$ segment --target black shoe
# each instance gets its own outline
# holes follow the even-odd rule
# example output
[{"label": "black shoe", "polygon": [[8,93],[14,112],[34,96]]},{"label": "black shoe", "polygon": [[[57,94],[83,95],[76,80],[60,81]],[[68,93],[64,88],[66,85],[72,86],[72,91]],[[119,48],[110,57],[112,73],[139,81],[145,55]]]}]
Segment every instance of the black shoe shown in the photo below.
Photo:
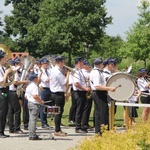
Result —
[{"label": "black shoe", "polygon": [[93,131],[94,129],[94,128],[88,125],[83,127],[85,128],[83,129],[86,129],[88,131]]},{"label": "black shoe", "polygon": [[37,136],[33,137],[29,137],[29,140],[42,140],[42,138],[40,138]]},{"label": "black shoe", "polygon": [[4,136],[9,137],[11,136],[9,135],[3,134]]},{"label": "black shoe", "polygon": [[13,133],[17,134],[23,134],[25,133],[21,130],[18,130]]},{"label": "black shoe", "polygon": [[75,132],[78,133],[87,133],[87,130],[80,129],[76,129]]},{"label": "black shoe", "polygon": [[42,128],[49,128],[49,125],[47,124],[43,125],[42,124]]},{"label": "black shoe", "polygon": [[15,132],[10,130],[9,133],[13,133]]},{"label": "black shoe", "polygon": [[64,126],[65,125],[61,123],[60,126]]},{"label": "black shoe", "polygon": [[0,138],[6,138],[6,136],[2,134],[0,134]]},{"label": "black shoe", "polygon": [[24,127],[24,130],[28,130],[28,127]]}]

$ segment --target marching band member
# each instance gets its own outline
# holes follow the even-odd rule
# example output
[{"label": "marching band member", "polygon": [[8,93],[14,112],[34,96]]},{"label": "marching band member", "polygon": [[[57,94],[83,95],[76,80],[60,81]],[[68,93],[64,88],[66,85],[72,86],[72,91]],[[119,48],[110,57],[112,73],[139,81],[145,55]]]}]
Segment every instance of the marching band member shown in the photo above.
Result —
[{"label": "marching band member", "polygon": [[[147,75],[147,70],[146,68],[142,68],[138,70],[138,77],[137,84],[139,89],[143,94],[142,93],[141,97],[140,99],[142,104],[150,104],[150,95],[144,95],[144,92],[145,93],[149,93],[150,87],[150,82],[146,79],[145,78]],[[148,107],[143,107],[142,114],[142,120],[143,122],[147,122],[150,112],[150,108]]]},{"label": "marching band member", "polygon": [[71,97],[71,106],[69,112],[69,122],[70,124],[69,123],[70,127],[72,125],[74,125],[75,121],[76,107],[76,101],[74,96],[73,83],[73,76],[71,72],[69,75],[69,79],[68,83],[70,87]]},{"label": "marching band member", "polygon": [[[82,125],[85,129],[90,130],[92,130],[92,128],[89,124],[89,119],[91,111],[92,105],[92,95],[91,91],[89,92],[87,92],[86,101],[84,108],[84,111],[82,117]],[[90,88],[90,84],[89,81],[91,68],[90,64],[88,60],[84,60],[84,64],[82,70],[82,71],[87,83],[87,87],[88,85]]]},{"label": "marching band member", "polygon": [[107,95],[107,91],[111,91],[114,92],[116,88],[114,87],[106,87],[106,83],[104,75],[102,71],[101,70],[103,67],[103,62],[101,58],[98,58],[94,60],[94,67],[91,72],[90,75],[90,82],[93,93],[92,91],[92,97],[94,101],[95,107],[94,106],[95,112],[95,133],[101,135],[101,126],[110,124],[109,123],[108,116],[108,108]]},{"label": "marching band member", "polygon": [[66,77],[65,77],[63,69],[65,61],[65,60],[64,56],[59,56],[55,58],[55,64],[56,62],[55,67],[52,68],[51,75],[50,87],[52,95],[52,98],[53,104],[59,107],[60,107],[60,113],[56,115],[55,116],[54,123],[55,121],[55,131],[54,135],[57,136],[67,136],[67,133],[63,132],[61,129],[61,120],[64,109],[65,101],[65,96],[66,86],[68,82],[69,75],[68,73]]},{"label": "marching band member", "polygon": [[9,135],[5,135],[4,133],[6,121],[6,118],[8,110],[8,87],[9,89],[8,85],[7,87],[4,86],[7,81],[7,77],[8,75],[11,71],[11,69],[10,68],[6,70],[5,71],[3,66],[6,64],[6,55],[4,51],[0,50],[0,138],[4,138],[9,137]]},{"label": "marching band member", "polygon": [[37,60],[36,64],[35,64],[33,69],[36,74],[40,74],[39,73],[41,69],[41,60]]},{"label": "marching band member", "polygon": [[38,75],[33,72],[33,73],[30,74],[29,79],[31,82],[27,87],[26,89],[25,96],[28,101],[29,117],[29,140],[43,140],[37,136],[36,133],[36,126],[37,118],[39,114],[40,104],[43,105],[44,103],[44,102],[39,96],[38,79]]},{"label": "marching band member", "polygon": [[[28,82],[28,80],[20,81],[19,82],[20,78],[20,74],[21,75],[19,70],[16,69],[14,80],[14,83],[13,84],[9,86],[9,104],[8,115],[9,129],[9,133],[14,133],[21,134],[24,132],[20,129],[21,121],[21,107],[19,102],[19,98],[16,92],[17,88],[18,85],[23,84]],[[18,57],[14,59],[14,63],[16,68],[20,68],[20,61],[21,61]]]},{"label": "marching band member", "polygon": [[86,92],[89,92],[91,87],[87,86],[86,80],[84,76],[82,71],[83,63],[84,60],[83,57],[78,57],[76,58],[75,59],[75,66],[76,70],[73,76],[73,88],[75,96],[75,99],[77,104],[75,120],[75,132],[78,133],[87,133],[87,128],[86,130],[83,126],[82,128],[82,117],[84,110],[83,108],[85,107],[86,99]]},{"label": "marching band member", "polygon": [[[40,76],[41,81],[40,85],[39,85],[41,89],[40,93],[41,95],[41,99],[46,102],[47,101],[49,101],[51,97],[51,93],[49,85],[50,83],[50,69],[48,69],[49,67],[49,60],[48,62],[47,58],[43,58],[41,61],[42,64],[41,69],[41,73],[42,71],[41,78]],[[43,112],[43,108],[44,110],[43,106],[41,106],[40,111],[40,116],[42,128],[49,128],[49,126],[47,122],[47,114]],[[39,73],[38,75],[40,75]]]},{"label": "marching band member", "polygon": [[[109,58],[107,59],[103,62],[104,67],[103,70],[103,72],[105,80],[105,82],[107,82],[108,78],[112,76],[113,74],[117,69],[117,64],[116,59]],[[107,98],[108,102],[113,101],[115,101],[111,99],[109,95],[107,95]],[[114,102],[113,104],[115,109],[114,110],[114,115],[116,113],[117,107]],[[112,106],[112,103],[111,104]]]}]

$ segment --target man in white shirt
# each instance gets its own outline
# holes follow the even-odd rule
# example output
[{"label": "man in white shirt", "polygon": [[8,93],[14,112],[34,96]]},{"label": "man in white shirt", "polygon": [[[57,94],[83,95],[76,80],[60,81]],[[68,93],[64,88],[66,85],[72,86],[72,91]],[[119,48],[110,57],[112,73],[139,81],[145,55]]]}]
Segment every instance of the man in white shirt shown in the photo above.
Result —
[{"label": "man in white shirt", "polygon": [[6,70],[5,70],[3,66],[6,64],[6,55],[4,51],[0,50],[0,138],[4,138],[9,137],[9,135],[5,135],[4,133],[6,121],[6,118],[8,110],[8,91],[9,87],[7,86],[6,88],[5,84],[7,81],[7,77],[10,72],[12,72],[12,70],[10,68]]},{"label": "man in white shirt", "polygon": [[[50,86],[49,88],[50,80],[50,73],[49,64],[49,60],[46,59],[48,58],[43,58],[41,61],[42,66],[41,67],[41,71],[42,73],[40,78],[41,80],[41,82],[39,86],[41,90],[40,92],[42,100],[46,102],[46,101],[50,101],[51,97]],[[49,126],[47,122],[47,114],[43,112],[43,106],[41,106],[40,111],[40,116],[42,128],[49,128]],[[40,75],[39,73],[38,75]]]},{"label": "man in white shirt", "polygon": [[78,133],[87,133],[87,128],[86,130],[83,126],[82,128],[82,117],[84,109],[84,108],[86,101],[86,93],[90,91],[90,87],[88,86],[87,85],[86,80],[84,76],[82,71],[83,63],[84,60],[83,57],[79,57],[75,58],[75,68],[76,68],[75,72],[73,76],[73,88],[75,96],[75,99],[77,103],[76,113],[75,120],[75,132]]},{"label": "man in white shirt", "polygon": [[64,109],[65,102],[65,98],[66,86],[68,82],[69,75],[68,73],[66,77],[65,78],[63,67],[64,67],[65,59],[63,56],[59,56],[55,58],[55,62],[56,61],[55,67],[52,68],[51,75],[50,87],[52,95],[52,98],[53,104],[59,107],[60,107],[60,113],[57,115],[55,115],[55,121],[54,119],[55,125],[55,131],[54,135],[57,136],[67,136],[67,133],[63,132],[61,129],[61,120]]},{"label": "man in white shirt", "polygon": [[109,116],[108,111],[107,93],[107,91],[115,91],[115,88],[113,87],[106,87],[106,83],[104,75],[102,71],[103,66],[103,62],[101,58],[96,58],[94,61],[94,67],[91,72],[90,75],[90,82],[93,93],[92,91],[92,97],[94,101],[95,107],[94,106],[95,116],[95,133],[101,135],[101,126],[110,124],[109,123],[108,116]]}]

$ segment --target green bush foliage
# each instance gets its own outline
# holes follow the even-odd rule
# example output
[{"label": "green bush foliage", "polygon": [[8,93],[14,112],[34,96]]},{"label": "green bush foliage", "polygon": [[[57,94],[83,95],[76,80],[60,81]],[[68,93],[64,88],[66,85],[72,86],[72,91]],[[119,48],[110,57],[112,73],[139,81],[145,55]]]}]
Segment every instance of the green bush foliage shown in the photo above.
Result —
[{"label": "green bush foliage", "polygon": [[149,123],[139,123],[135,125],[132,128],[128,130],[123,132],[119,132],[115,130],[116,129],[110,131],[106,130],[103,132],[102,136],[97,135],[91,136],[93,137],[83,139],[80,143],[81,144],[77,145],[74,149],[73,147],[72,150],[150,150],[150,130]]}]

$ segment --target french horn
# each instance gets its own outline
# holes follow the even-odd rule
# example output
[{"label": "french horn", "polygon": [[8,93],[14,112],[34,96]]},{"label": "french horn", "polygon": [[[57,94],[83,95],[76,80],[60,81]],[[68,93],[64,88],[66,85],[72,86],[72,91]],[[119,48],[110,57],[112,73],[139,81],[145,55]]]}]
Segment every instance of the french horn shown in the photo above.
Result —
[{"label": "french horn", "polygon": [[[11,70],[13,71],[9,73],[7,77],[7,82],[2,86],[8,86],[12,84],[13,84],[14,80],[14,74],[15,74],[13,70]],[[11,58],[11,52],[9,48],[5,45],[4,44],[0,44],[0,50],[4,51],[6,54],[7,61],[8,59]],[[7,62],[6,63],[4,66],[5,70],[7,70],[7,69],[11,68],[10,64]]]}]

